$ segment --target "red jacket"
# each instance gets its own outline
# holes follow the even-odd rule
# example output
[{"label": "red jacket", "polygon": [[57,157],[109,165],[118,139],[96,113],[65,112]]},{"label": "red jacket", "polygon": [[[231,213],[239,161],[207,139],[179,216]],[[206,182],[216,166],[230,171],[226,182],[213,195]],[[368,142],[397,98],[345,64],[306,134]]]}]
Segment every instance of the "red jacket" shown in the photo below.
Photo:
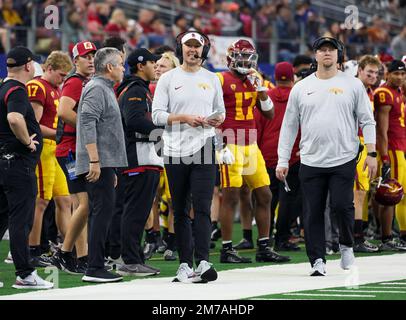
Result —
[{"label": "red jacket", "polygon": [[[268,95],[269,95],[274,104],[275,115],[272,120],[266,119],[256,107],[255,112],[255,116],[257,131],[257,143],[262,153],[266,163],[267,168],[276,168],[278,160],[278,156],[277,151],[280,131],[286,108],[291,88],[287,87],[276,87],[268,91]],[[298,154],[299,150],[300,132],[299,133],[292,150],[291,158],[289,162],[290,167],[301,159]]]}]

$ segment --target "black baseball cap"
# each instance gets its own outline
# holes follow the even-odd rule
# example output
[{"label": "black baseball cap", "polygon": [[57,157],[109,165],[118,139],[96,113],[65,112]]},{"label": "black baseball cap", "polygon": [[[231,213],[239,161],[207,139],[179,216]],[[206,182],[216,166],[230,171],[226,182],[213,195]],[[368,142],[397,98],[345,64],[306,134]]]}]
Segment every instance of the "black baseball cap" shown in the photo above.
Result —
[{"label": "black baseball cap", "polygon": [[313,44],[313,51],[315,51],[319,49],[322,45],[326,44],[330,44],[336,48],[337,49],[339,49],[339,45],[338,40],[330,37],[322,37],[315,40],[315,41]]},{"label": "black baseball cap", "polygon": [[7,61],[6,59],[7,67],[16,67],[24,65],[28,63],[31,61],[39,61],[40,57],[36,55],[33,54],[28,48],[21,46],[17,46],[9,51],[7,55]]},{"label": "black baseball cap", "polygon": [[141,63],[149,61],[153,61],[155,62],[161,58],[161,55],[156,55],[152,53],[148,50],[144,48],[139,48],[130,53],[130,54],[127,59],[127,62],[130,67],[136,65],[137,63]]},{"label": "black baseball cap", "polygon": [[406,71],[406,65],[400,60],[392,60],[387,66],[387,71],[388,73],[398,71]]}]

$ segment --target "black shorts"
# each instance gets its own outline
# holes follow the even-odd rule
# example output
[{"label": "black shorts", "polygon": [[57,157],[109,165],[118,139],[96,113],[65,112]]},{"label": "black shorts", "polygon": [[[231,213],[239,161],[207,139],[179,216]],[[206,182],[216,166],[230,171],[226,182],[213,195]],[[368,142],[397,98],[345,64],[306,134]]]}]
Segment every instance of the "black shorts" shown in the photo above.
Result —
[{"label": "black shorts", "polygon": [[86,187],[86,182],[84,178],[84,175],[82,175],[73,180],[69,179],[68,171],[66,167],[66,163],[70,162],[68,157],[57,157],[58,162],[64,173],[67,180],[68,187],[70,195],[71,194],[75,194],[83,192],[87,192]]}]

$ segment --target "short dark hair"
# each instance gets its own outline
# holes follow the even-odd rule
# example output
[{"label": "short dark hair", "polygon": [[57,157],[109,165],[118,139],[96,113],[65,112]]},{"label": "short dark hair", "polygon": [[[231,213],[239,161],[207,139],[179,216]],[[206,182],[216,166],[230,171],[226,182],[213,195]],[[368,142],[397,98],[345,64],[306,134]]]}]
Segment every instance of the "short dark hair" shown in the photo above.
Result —
[{"label": "short dark hair", "polygon": [[130,75],[131,74],[135,74],[139,71],[138,64],[139,63],[145,66],[147,63],[147,61],[142,61],[144,62],[139,62],[131,66],[129,66]]},{"label": "short dark hair", "polygon": [[155,54],[160,55],[161,55],[166,52],[173,52],[174,54],[175,50],[173,47],[167,45],[164,45],[157,47],[154,51]]},{"label": "short dark hair", "polygon": [[104,40],[103,45],[103,47],[112,47],[117,49],[122,52],[124,52],[124,46],[126,42],[125,40],[120,37],[114,36],[113,36]]},{"label": "short dark hair", "polygon": [[292,65],[293,63],[293,67],[296,67],[303,64],[311,64],[313,62],[312,58],[306,55],[297,55],[294,59]]}]

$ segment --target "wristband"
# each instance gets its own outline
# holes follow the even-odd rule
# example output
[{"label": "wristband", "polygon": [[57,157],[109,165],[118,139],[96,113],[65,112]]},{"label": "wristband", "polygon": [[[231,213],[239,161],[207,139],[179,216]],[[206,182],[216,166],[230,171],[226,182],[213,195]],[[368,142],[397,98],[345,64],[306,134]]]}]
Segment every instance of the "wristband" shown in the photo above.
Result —
[{"label": "wristband", "polygon": [[385,155],[381,156],[381,158],[382,162],[386,162],[389,163],[390,161],[390,159],[388,155]]},{"label": "wristband", "polygon": [[95,160],[97,161],[89,161],[90,165],[91,164],[99,163],[99,160]]},{"label": "wristband", "polygon": [[267,99],[267,100],[264,101],[260,100],[261,107],[262,111],[268,111],[272,110],[272,109],[274,106],[272,101],[269,97],[269,95]]}]

